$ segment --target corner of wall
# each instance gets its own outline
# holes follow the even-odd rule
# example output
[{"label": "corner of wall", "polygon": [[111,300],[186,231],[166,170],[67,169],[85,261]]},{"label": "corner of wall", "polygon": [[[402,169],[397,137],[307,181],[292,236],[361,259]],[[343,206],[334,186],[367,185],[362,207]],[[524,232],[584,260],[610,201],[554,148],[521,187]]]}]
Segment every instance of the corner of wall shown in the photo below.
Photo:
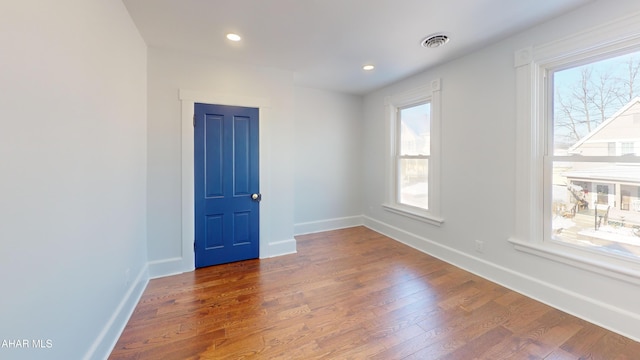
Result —
[{"label": "corner of wall", "polygon": [[189,264],[185,264],[185,259],[181,257],[177,257],[165,259],[152,261],[148,262],[148,266],[149,278],[152,279],[168,276],[179,274],[189,271],[193,271],[195,268],[193,263]]},{"label": "corner of wall", "polygon": [[126,326],[142,295],[147,286],[149,279],[148,265],[144,265],[131,285],[120,303],[111,317],[103,327],[102,330],[85,355],[83,359],[87,360],[92,359],[107,359],[118,340],[122,332]]}]

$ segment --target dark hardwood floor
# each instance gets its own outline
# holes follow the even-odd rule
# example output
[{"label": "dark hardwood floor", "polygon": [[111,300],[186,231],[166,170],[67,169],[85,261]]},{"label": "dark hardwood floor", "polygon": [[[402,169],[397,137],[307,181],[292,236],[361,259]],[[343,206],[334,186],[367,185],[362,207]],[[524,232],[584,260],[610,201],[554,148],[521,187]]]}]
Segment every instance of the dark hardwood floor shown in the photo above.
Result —
[{"label": "dark hardwood floor", "polygon": [[640,359],[640,344],[535,301],[408,247],[364,227],[298,236],[298,253],[271,259],[254,260],[217,266],[151,281],[109,359],[328,359]]}]

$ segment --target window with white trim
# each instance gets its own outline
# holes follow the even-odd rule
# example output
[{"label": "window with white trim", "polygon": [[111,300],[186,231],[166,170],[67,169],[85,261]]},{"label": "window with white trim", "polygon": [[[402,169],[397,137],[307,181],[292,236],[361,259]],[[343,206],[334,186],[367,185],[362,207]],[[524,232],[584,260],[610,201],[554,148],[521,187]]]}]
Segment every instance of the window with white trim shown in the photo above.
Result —
[{"label": "window with white trim", "polygon": [[439,117],[440,109],[440,80],[435,80],[428,86],[415,89],[398,95],[387,97],[385,101],[388,128],[387,187],[386,201],[383,207],[389,211],[440,226],[443,221],[439,214],[440,204],[439,191],[440,121]]},{"label": "window with white trim", "polygon": [[640,206],[636,212],[632,206],[640,200],[640,161],[635,145],[640,139],[640,15],[635,15],[547,44],[521,49],[514,54],[517,74],[517,95],[516,230],[511,241],[517,249],[636,283],[640,282]]},{"label": "window with white trim", "polygon": [[[601,53],[592,58],[579,59],[543,68],[547,81],[546,90],[549,110],[544,119],[546,131],[545,166],[550,170],[545,176],[544,197],[551,200],[545,204],[545,236],[550,240],[640,259],[640,214],[630,204],[640,202],[637,195],[640,184],[640,157],[635,157],[634,142],[640,140],[640,124],[634,121],[640,114],[640,50],[625,53]],[[621,144],[621,152],[613,151],[610,143]]]},{"label": "window with white trim", "polygon": [[396,187],[397,204],[415,207],[424,210],[428,210],[428,177],[430,150],[430,132],[431,102],[413,105],[398,109],[396,122],[398,127],[397,134],[395,161],[396,161]]}]

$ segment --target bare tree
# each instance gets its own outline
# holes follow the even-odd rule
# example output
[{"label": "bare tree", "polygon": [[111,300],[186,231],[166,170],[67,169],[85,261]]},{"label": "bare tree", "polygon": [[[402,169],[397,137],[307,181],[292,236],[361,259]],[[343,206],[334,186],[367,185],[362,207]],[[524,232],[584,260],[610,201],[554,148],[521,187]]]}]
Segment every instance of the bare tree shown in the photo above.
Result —
[{"label": "bare tree", "polygon": [[583,135],[582,132],[582,121],[577,118],[579,112],[577,110],[572,97],[566,98],[561,94],[557,94],[555,111],[556,111],[555,120],[556,118],[555,125],[556,129],[561,128],[565,130],[566,134],[563,139],[556,139],[569,144],[577,142]]},{"label": "bare tree", "polygon": [[581,76],[578,85],[574,88],[573,93],[574,98],[578,101],[580,105],[579,110],[582,114],[583,118],[582,123],[587,127],[587,132],[591,132],[591,119],[590,108],[589,106],[592,101],[593,96],[593,92],[590,87],[591,83],[591,77],[593,72],[591,67],[586,67],[581,70]]},{"label": "bare tree", "polygon": [[627,103],[640,94],[640,57],[630,57],[624,64],[624,71],[623,76],[617,78],[616,80],[622,84],[620,93],[618,95],[623,105]]},{"label": "bare tree", "polygon": [[605,67],[594,65],[583,66],[579,68],[572,83],[556,87],[554,107],[554,129],[556,136],[556,143],[562,143],[570,146],[577,142],[613,114],[624,105],[640,94],[640,56],[633,56],[622,62]]},{"label": "bare tree", "polygon": [[600,72],[598,78],[594,80],[593,87],[593,94],[592,103],[599,113],[595,123],[600,124],[609,117],[612,113],[616,111],[617,105],[619,98],[619,88],[618,83],[613,71],[611,69]]},{"label": "bare tree", "polygon": [[563,128],[568,132],[565,135],[565,140],[569,143],[575,143],[592,130],[599,122],[593,124],[592,114],[595,110],[593,104],[598,92],[592,80],[593,72],[592,66],[580,68],[580,76],[577,81],[568,88],[569,95],[565,95],[561,92],[556,93],[555,124],[556,129]]}]

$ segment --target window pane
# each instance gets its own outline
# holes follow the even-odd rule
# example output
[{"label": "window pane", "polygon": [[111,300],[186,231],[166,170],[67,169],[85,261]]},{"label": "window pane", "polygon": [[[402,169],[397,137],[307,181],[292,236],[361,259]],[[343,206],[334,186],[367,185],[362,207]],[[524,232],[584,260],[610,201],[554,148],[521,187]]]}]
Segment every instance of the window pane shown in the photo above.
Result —
[{"label": "window pane", "polygon": [[553,162],[552,212],[552,239],[573,244],[604,250],[609,252],[640,257],[640,164],[620,163],[571,162]]},{"label": "window pane", "polygon": [[425,209],[428,209],[428,159],[400,159],[399,174],[399,201],[400,203]]},{"label": "window pane", "polygon": [[430,103],[418,105],[406,108],[400,109],[400,155],[430,155]]},{"label": "window pane", "polygon": [[634,142],[623,142],[622,145],[622,150],[621,155],[635,155],[634,144]]},{"label": "window pane", "polygon": [[577,154],[585,156],[618,156],[628,154],[640,155],[636,152],[639,144],[634,143],[640,139],[640,102],[636,100],[640,93],[640,51],[629,54],[592,62],[552,73],[553,83],[553,154],[559,156],[570,154]]}]

